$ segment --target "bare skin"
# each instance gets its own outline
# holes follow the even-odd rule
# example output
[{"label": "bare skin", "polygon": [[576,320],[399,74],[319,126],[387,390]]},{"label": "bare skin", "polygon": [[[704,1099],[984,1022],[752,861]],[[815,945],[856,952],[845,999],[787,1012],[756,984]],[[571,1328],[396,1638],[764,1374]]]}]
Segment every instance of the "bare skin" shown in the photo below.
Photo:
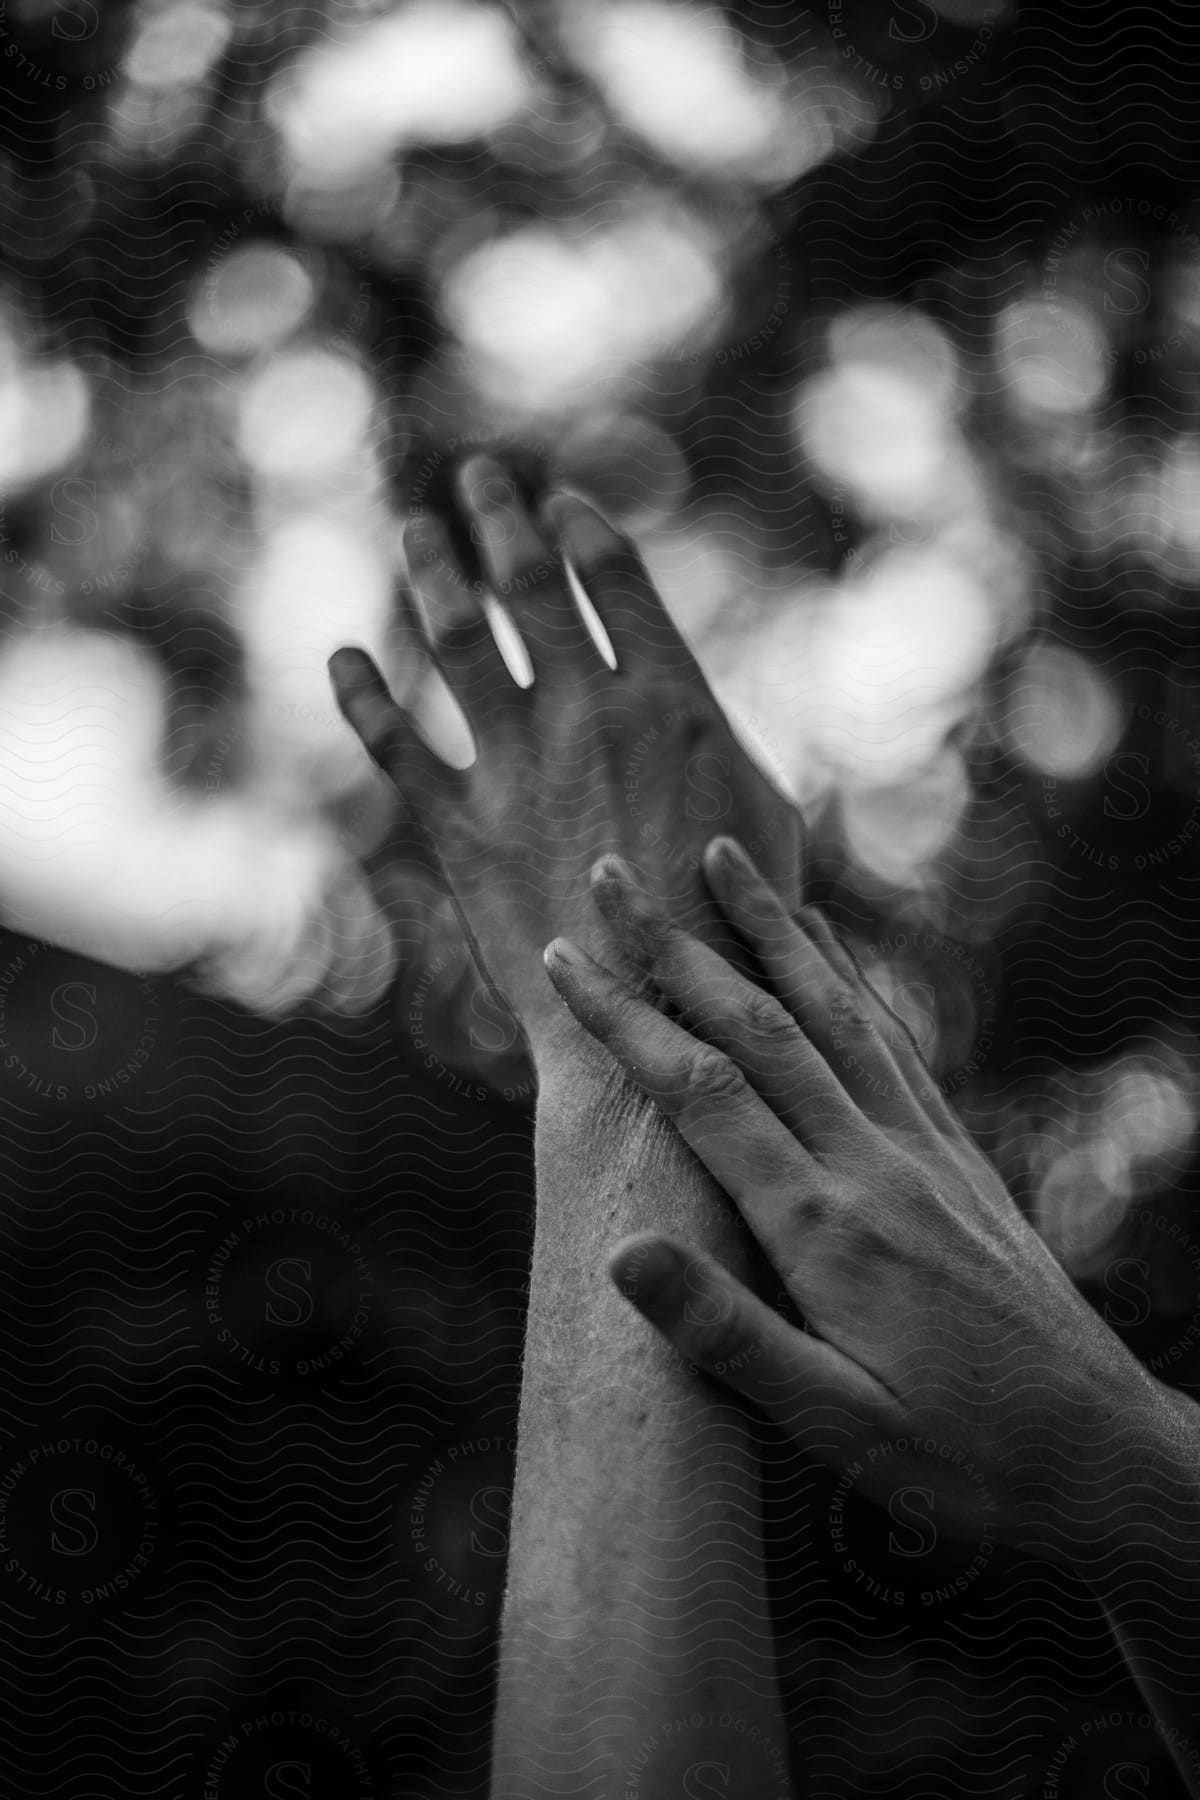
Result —
[{"label": "bare skin", "polygon": [[[861,1492],[883,1505],[902,1482],[928,1497],[950,1534],[968,1538],[978,1527],[983,1492],[1000,1542],[1069,1567],[1096,1592],[1191,1793],[1200,1784],[1200,1407],[1153,1379],[1080,1296],[944,1102],[911,1040],[811,908],[794,920],[742,850],[718,839],[703,863],[713,897],[765,976],[764,992],[677,925],[616,858],[598,866],[594,890],[599,911],[649,953],[654,992],[649,999],[565,940],[549,946],[546,968],[573,1013],[657,1106],[740,1209],[811,1329],[795,1329],[707,1254],[654,1232],[626,1241],[611,1258],[613,1281],[677,1350],[775,1418],[808,1452],[837,1469],[859,1468]],[[663,1017],[661,1000],[670,1000],[682,1024]]]},{"label": "bare skin", "polygon": [[[1191,1792],[1199,1794],[1200,1409],[1151,1378],[1077,1294],[946,1106],[911,1041],[813,910],[797,912],[796,816],[742,756],[630,552],[597,516],[569,502],[541,537],[515,502],[484,561],[492,590],[507,592],[538,671],[532,689],[516,689],[481,624],[477,588],[425,527],[411,554],[431,620],[430,649],[463,702],[481,753],[463,777],[438,767],[368,666],[351,656],[336,671],[343,708],[408,799],[430,889],[448,879],[504,1005],[516,1009],[538,1075],[538,1218],[494,1770],[496,1795],[724,1792],[787,1793],[756,1531],[754,1454],[740,1410],[714,1405],[702,1368],[836,1469],[862,1468],[862,1491],[882,1504],[899,1479],[932,1496],[949,1532],[976,1530],[982,1481],[1001,1542],[1069,1566],[1095,1591]],[[563,581],[552,533],[585,575],[618,655],[615,675],[595,653]],[[798,1332],[758,1296],[741,1215],[809,1325]],[[758,871],[733,852],[702,851],[722,823],[755,842]],[[554,931],[584,942],[609,968],[559,943],[545,957],[566,1012],[539,971],[537,952]],[[471,492],[495,492],[501,471],[468,470],[464,503],[488,540]],[[714,771],[726,781],[725,822],[706,804]]]},{"label": "bare skin", "polygon": [[[361,652],[340,652],[331,666],[339,704],[405,800],[431,894],[435,875],[452,895],[498,1000],[518,1018],[536,1075],[537,1211],[494,1752],[493,1791],[506,1800],[568,1792],[587,1800],[634,1792],[644,1800],[713,1785],[714,1771],[738,1769],[767,1800],[790,1792],[785,1726],[776,1686],[759,1525],[759,1475],[753,1423],[742,1405],[702,1382],[645,1329],[604,1278],[604,1253],[614,1236],[654,1226],[684,1233],[753,1284],[758,1256],[734,1209],[653,1104],[615,1068],[554,994],[541,960],[547,938],[566,928],[641,982],[643,951],[627,934],[615,940],[590,903],[590,871],[598,856],[620,852],[704,941],[740,954],[699,875],[703,843],[722,825],[753,841],[788,907],[799,904],[800,816],[742,751],[632,549],[594,510],[567,496],[552,497],[536,526],[500,467],[477,459],[463,471],[458,491],[490,592],[506,600],[535,669],[532,686],[517,686],[483,614],[483,581],[457,563],[444,522],[424,513],[405,538],[427,651],[460,703],[477,745],[476,762],[458,774],[436,759]],[[567,581],[564,554],[582,583],[614,651],[615,670],[597,648]]]},{"label": "bare skin", "polygon": [[[425,614],[415,628],[466,717],[477,747],[476,761],[463,772],[450,768],[424,743],[363,652],[340,651],[330,665],[340,705],[373,756],[396,783],[426,854],[426,870],[441,872],[482,952],[491,982],[518,1016],[531,1043],[571,1032],[541,969],[541,950],[557,929],[597,943],[598,922],[588,902],[589,872],[598,855],[616,851],[628,858],[677,915],[710,941],[723,930],[698,873],[703,844],[721,822],[738,825],[789,904],[799,904],[800,816],[742,749],[663,606],[634,548],[585,503],[567,494],[550,495],[536,526],[500,465],[478,457],[462,470],[458,492],[483,564],[483,580],[461,567],[445,522],[429,511],[408,526],[404,547]],[[481,604],[486,590],[503,598],[532,660],[535,680],[522,689],[509,672]],[[563,556],[578,574],[609,638],[618,666],[610,669],[571,595]]]}]

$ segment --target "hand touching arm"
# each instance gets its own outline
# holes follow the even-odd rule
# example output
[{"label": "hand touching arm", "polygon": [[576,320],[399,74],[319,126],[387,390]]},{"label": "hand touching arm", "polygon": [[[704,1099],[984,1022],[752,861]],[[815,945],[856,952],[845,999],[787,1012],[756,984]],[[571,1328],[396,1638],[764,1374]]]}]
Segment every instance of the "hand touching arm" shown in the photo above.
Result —
[{"label": "hand touching arm", "polygon": [[599,908],[620,928],[652,942],[652,983],[685,1023],[678,1025],[568,943],[550,947],[546,966],[574,1014],[651,1098],[738,1206],[804,1315],[808,1331],[787,1324],[706,1252],[646,1234],[619,1248],[611,1270],[620,1287],[673,1347],[769,1413],[798,1441],[882,1507],[918,1495],[954,1538],[998,1542],[1067,1565],[1095,1591],[1191,1792],[1200,1794],[1200,1408],[1156,1383],[1080,1296],[949,1111],[906,1034],[811,909],[794,922],[737,847],[713,845],[704,865],[714,894],[766,978],[765,994],[666,918],[617,861],[606,864],[594,890]]}]

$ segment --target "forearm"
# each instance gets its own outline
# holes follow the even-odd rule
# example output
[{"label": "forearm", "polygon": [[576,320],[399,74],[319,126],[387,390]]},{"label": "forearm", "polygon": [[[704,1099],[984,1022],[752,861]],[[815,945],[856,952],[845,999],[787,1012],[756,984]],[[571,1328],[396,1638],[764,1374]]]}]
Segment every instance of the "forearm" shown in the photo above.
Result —
[{"label": "forearm", "polygon": [[789,1793],[785,1731],[777,1694],[762,1561],[757,1456],[745,1413],[683,1364],[627,1305],[606,1274],[607,1254],[620,1236],[651,1225],[678,1232],[748,1275],[747,1235],[732,1207],[659,1116],[582,1032],[541,1059],[537,1128],[537,1218],[499,1686],[493,1780],[495,1800],[522,1800],[569,1791],[588,1800],[653,1800],[683,1792],[686,1770],[702,1764],[728,1770],[729,1790],[780,1800]]},{"label": "forearm", "polygon": [[1124,1428],[1105,1483],[1110,1495],[1099,1506],[1108,1519],[1078,1561],[1085,1580],[1101,1602],[1126,1661],[1191,1794],[1200,1797],[1200,1406],[1154,1382],[1145,1412]]}]

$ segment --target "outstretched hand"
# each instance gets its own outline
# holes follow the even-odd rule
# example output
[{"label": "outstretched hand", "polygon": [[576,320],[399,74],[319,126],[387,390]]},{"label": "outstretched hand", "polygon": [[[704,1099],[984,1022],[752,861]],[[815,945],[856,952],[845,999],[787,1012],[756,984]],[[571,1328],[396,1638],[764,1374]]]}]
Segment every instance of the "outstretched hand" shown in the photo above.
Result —
[{"label": "outstretched hand", "polygon": [[[714,829],[734,829],[750,843],[789,907],[799,904],[800,816],[739,745],[689,650],[673,625],[635,549],[592,508],[570,494],[551,494],[535,522],[506,469],[488,458],[475,458],[458,473],[458,502],[479,551],[480,575],[462,567],[445,520],[429,510],[410,521],[404,543],[422,616],[414,621],[420,640],[462,710],[477,747],[474,764],[460,772],[443,763],[392,699],[378,669],[363,652],[345,648],[331,660],[338,703],[368,750],[400,790],[428,864],[449,887],[495,990],[520,1021],[537,1064],[556,1057],[568,1020],[545,979],[540,953],[549,935],[566,930],[636,970],[637,953],[602,939],[588,899],[588,872],[598,855],[616,851],[629,860],[671,913],[714,942],[721,928],[698,873],[702,846]],[[521,687],[510,672],[489,621],[489,594],[507,610],[532,663],[533,684]],[[568,563],[602,624],[617,666],[610,667],[573,593]],[[442,1054],[477,1075],[487,1070],[487,1052],[473,1058],[463,1032]]]},{"label": "outstretched hand", "polygon": [[760,988],[671,921],[615,858],[596,867],[593,898],[616,932],[650,945],[650,980],[681,1024],[564,940],[546,949],[546,967],[565,1004],[664,1113],[737,1205],[809,1327],[796,1329],[711,1259],[655,1234],[642,1234],[617,1248],[610,1271],[624,1293],[685,1357],[766,1410],[813,1455],[839,1470],[863,1458],[862,1492],[880,1501],[904,1478],[933,1490],[949,1530],[967,1536],[977,1526],[980,1483],[994,1499],[998,1540],[1033,1553],[1071,1560],[1084,1538],[1107,1529],[1117,1422],[1147,1415],[1158,1403],[1158,1387],[1081,1297],[948,1108],[911,1040],[813,908],[794,920],[738,845],[716,840],[703,860],[713,899],[760,969]]}]

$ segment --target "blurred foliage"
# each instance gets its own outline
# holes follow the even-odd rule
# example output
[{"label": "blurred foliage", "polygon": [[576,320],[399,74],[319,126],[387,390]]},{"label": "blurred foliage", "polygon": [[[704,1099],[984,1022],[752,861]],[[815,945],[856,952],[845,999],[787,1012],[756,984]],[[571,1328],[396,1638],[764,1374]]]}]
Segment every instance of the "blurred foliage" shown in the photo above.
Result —
[{"label": "blurred foliage", "polygon": [[[465,755],[462,721],[416,663],[394,610],[405,514],[439,501],[466,450],[496,448],[525,480],[579,484],[636,535],[673,611],[739,726],[811,820],[810,880],[1058,1255],[1163,1379],[1200,1385],[1200,1220],[1193,1209],[1200,643],[1200,214],[1194,109],[1183,79],[1199,23],[1183,4],[1166,5],[1148,51],[1132,8],[1075,9],[989,0],[712,6],[662,0],[555,0],[93,5],[11,0],[0,12],[0,60],[8,101],[0,131],[0,904],[11,927],[132,971],[185,971],[207,991],[264,1014],[372,1012],[398,968],[395,810],[329,703],[324,657],[346,639],[371,646],[447,754]],[[421,1368],[455,1360],[448,1334],[434,1328]],[[1121,84],[1129,56],[1151,71],[1131,101]]]}]

